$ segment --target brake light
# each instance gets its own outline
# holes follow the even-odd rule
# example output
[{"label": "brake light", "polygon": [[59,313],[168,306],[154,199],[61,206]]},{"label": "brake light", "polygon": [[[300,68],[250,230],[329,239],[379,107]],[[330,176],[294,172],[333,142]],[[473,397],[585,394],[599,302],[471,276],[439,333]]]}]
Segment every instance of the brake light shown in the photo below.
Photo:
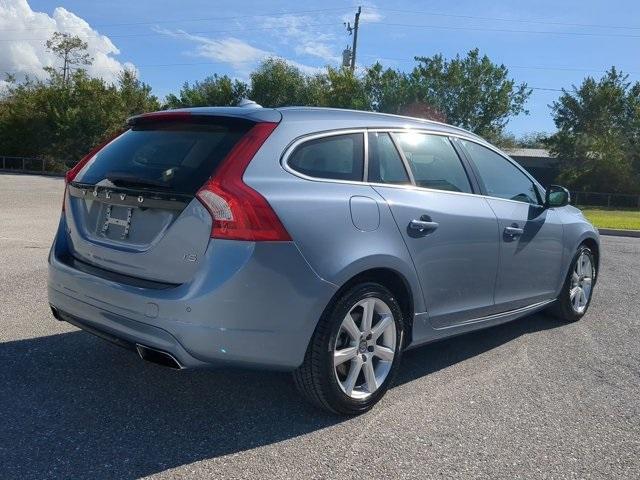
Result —
[{"label": "brake light", "polygon": [[263,122],[257,124],[236,144],[223,161],[216,172],[198,192],[196,196],[210,212],[213,222],[211,234],[212,238],[254,241],[291,241],[290,236],[265,198],[243,182],[242,177],[248,165],[256,153],[278,124]]},{"label": "brake light", "polygon": [[163,121],[188,121],[192,116],[191,112],[167,110],[168,111],[163,111],[144,113],[130,118],[126,121],[130,126]]}]

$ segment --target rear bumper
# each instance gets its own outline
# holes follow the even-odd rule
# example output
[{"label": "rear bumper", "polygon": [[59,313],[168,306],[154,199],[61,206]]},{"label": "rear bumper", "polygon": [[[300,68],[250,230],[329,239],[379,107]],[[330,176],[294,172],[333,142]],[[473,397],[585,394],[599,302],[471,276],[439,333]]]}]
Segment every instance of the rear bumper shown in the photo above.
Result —
[{"label": "rear bumper", "polygon": [[75,269],[61,261],[67,253],[64,235],[58,234],[50,255],[48,287],[49,303],[60,312],[63,320],[68,315],[72,323],[125,346],[139,344],[170,353],[185,367],[191,368],[212,365],[235,365],[290,370],[301,364],[309,341],[322,311],[336,290],[334,285],[319,278],[310,267],[293,242],[246,242],[211,240],[206,253],[206,260],[190,282],[171,288],[160,290],[122,284]]},{"label": "rear bumper", "polygon": [[[82,318],[68,313],[60,308],[51,305],[52,313],[57,320],[64,321],[101,338],[129,350],[139,352],[140,347],[151,348],[159,352],[165,352],[175,360],[175,368],[195,368],[207,365],[189,354],[172,335],[163,330],[108,313],[87,305],[84,306],[85,313]],[[65,305],[70,301],[77,308],[76,300],[69,298],[65,299],[64,294],[49,290],[49,298],[55,298],[57,305]],[[100,322],[84,319],[101,317]]]}]

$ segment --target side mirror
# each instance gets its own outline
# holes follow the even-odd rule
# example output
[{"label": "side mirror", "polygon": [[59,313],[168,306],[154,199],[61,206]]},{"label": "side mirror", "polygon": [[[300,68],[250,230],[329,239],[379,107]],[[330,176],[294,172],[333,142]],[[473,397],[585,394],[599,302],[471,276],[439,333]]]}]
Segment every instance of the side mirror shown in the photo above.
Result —
[{"label": "side mirror", "polygon": [[565,188],[561,186],[555,185],[551,185],[546,189],[545,204],[545,208],[560,207],[567,206],[570,202],[570,192]]}]

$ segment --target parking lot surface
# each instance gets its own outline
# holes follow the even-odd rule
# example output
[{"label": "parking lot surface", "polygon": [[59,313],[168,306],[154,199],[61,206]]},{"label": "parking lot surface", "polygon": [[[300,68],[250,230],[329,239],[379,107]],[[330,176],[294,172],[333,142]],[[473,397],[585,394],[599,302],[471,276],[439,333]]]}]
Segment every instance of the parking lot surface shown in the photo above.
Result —
[{"label": "parking lot surface", "polygon": [[320,412],[300,401],[288,374],[233,370],[177,372],[143,362],[136,355],[51,318],[46,296],[46,255],[59,218],[63,179],[0,174],[0,478],[283,478],[640,478],[640,239],[603,237],[602,268],[590,311],[580,322],[566,326],[541,313],[501,326],[423,347],[406,353],[396,384],[372,412],[356,418],[340,418]]}]

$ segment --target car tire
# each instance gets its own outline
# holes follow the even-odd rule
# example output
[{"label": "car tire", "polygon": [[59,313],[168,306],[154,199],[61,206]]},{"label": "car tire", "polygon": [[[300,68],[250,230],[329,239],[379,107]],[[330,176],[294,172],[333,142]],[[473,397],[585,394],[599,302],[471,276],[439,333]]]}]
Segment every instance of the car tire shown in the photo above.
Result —
[{"label": "car tire", "polygon": [[590,304],[597,276],[597,270],[594,253],[588,247],[583,244],[578,249],[572,260],[571,265],[565,280],[561,293],[549,310],[550,313],[561,321],[569,323],[578,321],[584,316],[588,309]]},{"label": "car tire", "polygon": [[393,381],[401,359],[404,336],[404,323],[401,309],[394,295],[386,288],[378,283],[368,282],[353,286],[340,295],[323,313],[308,347],[303,363],[293,374],[295,384],[301,393],[310,403],[333,413],[344,415],[357,415],[370,410],[383,396]]}]

